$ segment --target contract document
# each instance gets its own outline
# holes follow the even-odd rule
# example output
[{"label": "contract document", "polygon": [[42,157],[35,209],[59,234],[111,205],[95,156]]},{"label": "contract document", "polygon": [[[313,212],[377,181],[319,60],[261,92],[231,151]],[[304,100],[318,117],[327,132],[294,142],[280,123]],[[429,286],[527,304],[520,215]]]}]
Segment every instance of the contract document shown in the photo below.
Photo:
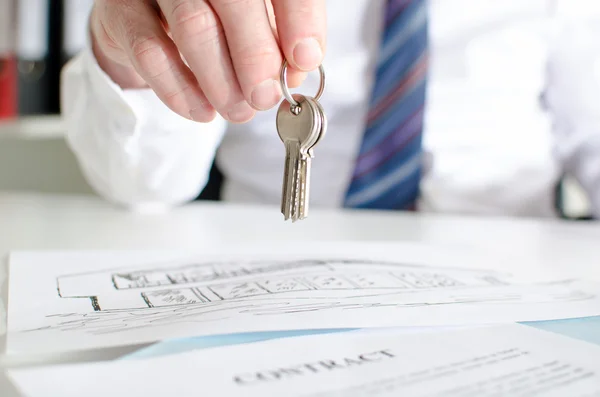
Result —
[{"label": "contract document", "polygon": [[578,280],[526,281],[501,271],[465,266],[465,256],[460,254],[431,256],[436,248],[353,243],[349,244],[302,245],[294,248],[269,245],[234,249],[227,253],[185,255],[178,253],[118,252],[40,253],[14,253],[10,256],[7,354],[35,354],[139,344],[174,338],[268,331],[405,326],[457,326],[600,316],[600,286]]},{"label": "contract document", "polygon": [[10,370],[7,375],[25,395],[32,397],[54,395],[64,397],[97,396],[194,396],[205,395],[259,397],[277,396],[304,397],[363,397],[496,397],[500,396],[523,397],[600,397],[600,347],[595,345],[517,324],[508,324],[425,334],[397,334],[393,332],[342,333],[283,339],[246,345],[209,349],[150,359]]}]

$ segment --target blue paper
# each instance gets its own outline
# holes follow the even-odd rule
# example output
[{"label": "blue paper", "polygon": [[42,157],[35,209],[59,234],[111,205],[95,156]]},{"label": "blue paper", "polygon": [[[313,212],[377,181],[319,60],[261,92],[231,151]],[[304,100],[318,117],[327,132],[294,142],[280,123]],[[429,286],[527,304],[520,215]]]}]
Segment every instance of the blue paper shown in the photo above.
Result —
[{"label": "blue paper", "polygon": [[[321,330],[300,330],[269,332],[261,332],[208,336],[176,339],[163,341],[126,356],[122,359],[140,359],[167,355],[208,348],[243,344],[264,341],[275,339],[309,335],[323,334],[354,331],[359,329],[323,329]],[[519,323],[532,327],[595,344],[600,346],[600,316],[595,317]]]},{"label": "blue paper", "polygon": [[599,345],[600,347],[600,316],[592,317],[570,319],[546,321],[530,322],[521,323],[542,330],[544,330],[594,344]]},{"label": "blue paper", "polygon": [[174,354],[188,351],[208,348],[243,344],[291,337],[352,331],[353,329],[321,329],[317,330],[301,330],[262,332],[245,333],[222,335],[195,337],[167,340],[155,344],[123,357],[123,359],[140,359]]}]

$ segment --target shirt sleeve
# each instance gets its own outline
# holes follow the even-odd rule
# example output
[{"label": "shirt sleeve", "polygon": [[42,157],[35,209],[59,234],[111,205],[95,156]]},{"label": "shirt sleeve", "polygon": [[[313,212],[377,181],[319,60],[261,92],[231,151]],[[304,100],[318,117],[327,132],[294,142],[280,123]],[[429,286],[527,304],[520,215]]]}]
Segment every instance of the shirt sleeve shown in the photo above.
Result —
[{"label": "shirt sleeve", "polygon": [[588,13],[584,15],[571,15],[565,18],[558,16],[548,59],[548,74],[545,101],[552,118],[554,141],[554,152],[567,174],[575,178],[586,192],[590,201],[592,215],[596,218],[600,218],[600,41],[600,13]]},{"label": "shirt sleeve", "polygon": [[134,210],[150,207],[172,207],[194,199],[206,184],[215,153],[226,129],[226,121],[220,117],[209,123],[197,123],[179,116],[162,103],[151,89],[123,90],[100,68],[88,42],[87,47],[66,65],[61,75],[61,111],[65,123],[67,143],[74,153],[89,184],[98,194],[111,202]]}]

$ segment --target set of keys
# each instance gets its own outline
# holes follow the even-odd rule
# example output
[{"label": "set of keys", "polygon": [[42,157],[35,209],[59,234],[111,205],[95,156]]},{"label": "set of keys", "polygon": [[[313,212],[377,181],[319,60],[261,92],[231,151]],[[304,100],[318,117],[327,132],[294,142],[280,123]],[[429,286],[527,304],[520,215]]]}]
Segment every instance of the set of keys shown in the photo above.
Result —
[{"label": "set of keys", "polygon": [[327,120],[323,108],[319,102],[325,86],[325,81],[323,67],[319,67],[321,82],[317,95],[313,97],[297,94],[291,95],[287,87],[286,78],[286,62],[284,62],[281,72],[281,84],[285,99],[279,107],[276,118],[276,123],[278,134],[286,150],[282,190],[281,211],[286,221],[290,219],[294,222],[308,217],[311,161],[314,157],[314,149],[326,134],[327,126]]}]

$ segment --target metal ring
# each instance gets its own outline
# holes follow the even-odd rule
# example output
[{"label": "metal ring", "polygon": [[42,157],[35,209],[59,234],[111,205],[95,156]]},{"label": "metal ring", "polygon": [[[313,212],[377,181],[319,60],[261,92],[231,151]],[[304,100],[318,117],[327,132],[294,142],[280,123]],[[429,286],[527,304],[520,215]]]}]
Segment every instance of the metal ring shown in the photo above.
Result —
[{"label": "metal ring", "polygon": [[[287,60],[284,59],[280,74],[280,82],[282,91],[285,98],[294,108],[300,105],[292,96],[287,86]],[[319,100],[322,95],[324,91],[325,85],[325,74],[323,64],[319,65],[320,79],[320,85],[317,93],[314,99]]]}]

